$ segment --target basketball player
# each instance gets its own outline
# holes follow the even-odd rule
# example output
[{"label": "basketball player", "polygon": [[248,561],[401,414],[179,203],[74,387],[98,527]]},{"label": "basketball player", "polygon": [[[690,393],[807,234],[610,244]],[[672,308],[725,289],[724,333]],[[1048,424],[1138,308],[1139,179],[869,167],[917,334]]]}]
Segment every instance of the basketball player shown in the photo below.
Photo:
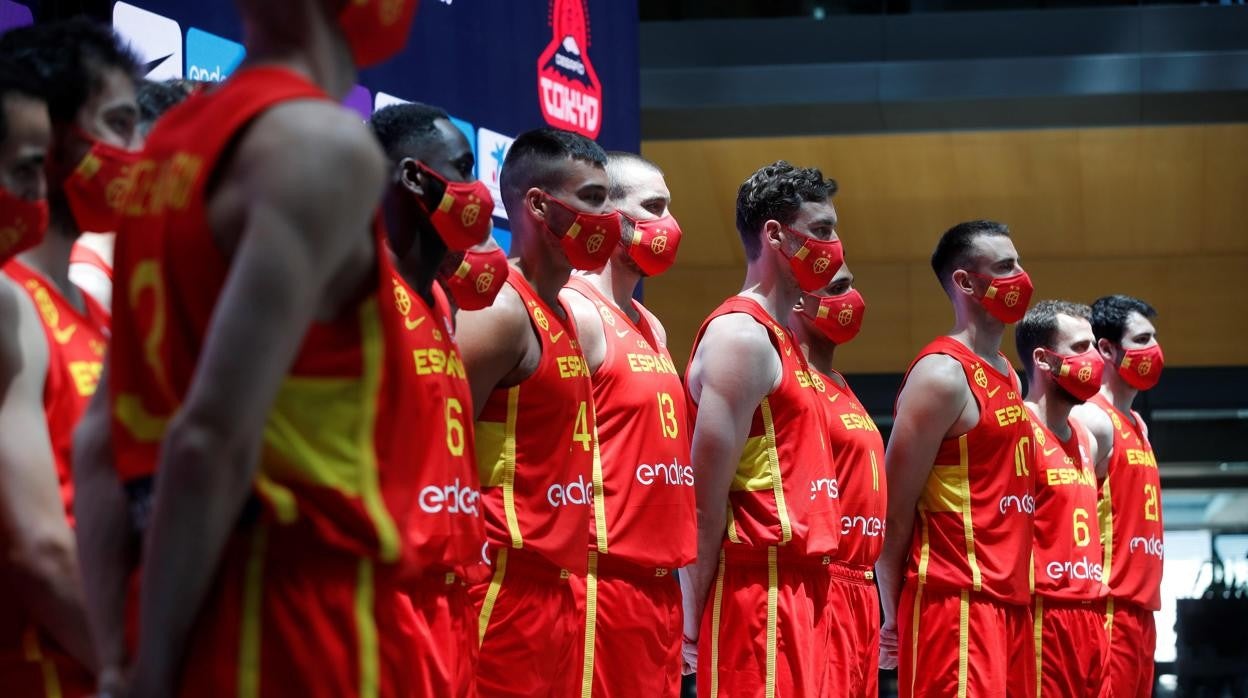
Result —
[{"label": "basketball player", "polygon": [[599,528],[592,540],[607,540],[606,554],[599,555],[596,544],[589,551],[589,572],[584,589],[585,631],[583,686],[595,696],[678,696],[680,688],[681,610],[680,592],[674,571],[692,562],[696,552],[696,517],[686,409],[682,384],[666,347],[666,332],[659,320],[632,296],[641,279],[663,273],[674,263],[682,232],[669,210],[671,196],[659,167],[638,155],[613,151],[608,156],[609,198],[624,220],[624,236],[605,268],[573,275],[560,297],[570,306],[592,379],[603,475],[603,497],[594,500]]},{"label": "basketball player", "polygon": [[[92,690],[96,659],[89,637],[73,537],[68,451],[70,433],[87,399],[76,391],[70,358],[80,359],[83,348],[73,341],[75,314],[59,321],[64,304],[55,304],[51,283],[31,274],[28,287],[6,274],[0,274],[0,401],[0,537],[6,553],[0,571],[0,686],[18,698],[42,696],[55,689],[68,696],[84,696]],[[38,246],[47,232],[49,214],[44,166],[52,140],[52,127],[43,91],[25,67],[12,62],[8,50],[0,61],[0,266],[22,251]],[[50,313],[56,318],[57,335],[43,318]],[[89,327],[81,333],[90,339]]]},{"label": "basketball player", "polygon": [[885,457],[889,496],[885,543],[877,566],[884,622],[881,632],[881,666],[898,666],[900,696],[1030,696],[1035,686],[1029,587],[1034,502],[1032,493],[1033,431],[1017,375],[999,348],[1006,326],[1023,318],[1033,289],[1004,224],[981,220],[958,224],[943,234],[932,256],[932,266],[954,309],[955,328],[923,349],[905,376]]},{"label": "basketball player", "polygon": [[394,452],[412,440],[404,403],[417,391],[403,372],[418,344],[394,314],[381,313],[378,304],[393,298],[393,278],[374,219],[385,181],[385,157],[365,125],[338,103],[356,82],[355,68],[383,61],[404,45],[416,3],[239,0],[247,35],[248,60],[228,81],[168,112],[153,131],[122,205],[128,216],[118,238],[114,318],[106,401],[96,400],[80,438],[80,482],[92,492],[92,555],[86,568],[96,630],[113,663],[125,659],[120,643],[129,529],[144,534],[137,649],[129,675],[131,696],[362,696],[411,693],[411,640],[399,600],[407,516],[417,497],[416,472],[396,466]]},{"label": "basketball player", "polygon": [[829,198],[836,188],[817,168],[798,168],[782,160],[757,170],[739,188],[735,215],[748,262],[744,288],[707,317],[696,339],[687,374],[688,397],[694,421],[692,448],[698,516],[697,561],[682,573],[686,669],[696,669],[699,696],[824,696],[829,632],[825,626],[830,556],[836,552],[840,531],[840,512],[826,464],[830,463],[821,398],[812,387],[805,358],[785,323],[800,294],[825,287],[843,263],[843,253],[836,233],[837,217]]},{"label": "basketball player", "polygon": [[803,293],[788,322],[810,364],[811,382],[820,394],[836,471],[833,481],[841,511],[841,538],[832,562],[828,626],[833,634],[829,650],[828,694],[850,698],[875,698],[879,695],[878,672],[880,612],[873,568],[883,543],[886,502],[886,481],[883,475],[884,445],[878,429],[843,376],[832,367],[836,348],[854,339],[861,329],[866,308],[862,295],[853,286],[854,276],[844,263],[829,285],[815,293]]},{"label": "basketball player", "polygon": [[1092,429],[1113,430],[1113,446],[1100,492],[1099,515],[1104,555],[1103,573],[1109,588],[1105,622],[1109,639],[1109,658],[1100,696],[1119,698],[1152,696],[1156,634],[1154,614],[1160,607],[1160,586],[1164,557],[1164,530],[1158,465],[1148,438],[1148,428],[1132,405],[1137,395],[1156,386],[1165,362],[1153,322],[1157,311],[1144,301],[1123,294],[1099,298],[1092,306],[1092,326],[1098,349],[1106,365],[1101,392],[1075,411],[1075,416]]},{"label": "basketball player", "polygon": [[1063,301],[1042,301],[1031,308],[1015,328],[1017,350],[1029,377],[1026,403],[1033,421],[1037,459],[1032,469],[1035,493],[1034,560],[1034,636],[1036,659],[1036,697],[1097,698],[1106,660],[1103,607],[1108,588],[1104,585],[1100,529],[1096,518],[1098,442],[1086,428],[1070,417],[1071,409],[1099,392],[1104,364],[1097,349],[1089,320],[1092,311],[1086,306]]},{"label": "basketball player", "polygon": [[485,241],[461,253],[452,251],[447,254],[438,272],[438,280],[445,290],[455,310],[478,310],[491,306],[506,282],[510,269],[506,253],[492,236]]},{"label": "basketball player", "polygon": [[419,482],[418,507],[412,507],[405,525],[407,537],[406,564],[416,567],[417,574],[405,583],[413,610],[415,696],[475,696],[476,615],[466,593],[466,570],[479,564],[484,535],[471,420],[471,393],[457,345],[448,300],[434,277],[449,249],[462,252],[489,235],[493,203],[488,189],[473,176],[474,154],[465,137],[440,108],[414,103],[387,107],[373,114],[370,125],[387,155],[392,171],[382,211],[388,235],[387,254],[399,272],[392,277],[393,303],[385,303],[382,312],[396,312],[402,318],[405,334],[416,339],[418,347],[405,367],[421,396],[402,412],[408,424],[423,425],[446,438],[414,438],[398,456],[407,456],[404,465],[417,471]]},{"label": "basketball player", "polygon": [[[459,339],[472,388],[476,419],[476,443],[488,543],[483,553],[493,569],[491,576],[469,589],[480,611],[478,687],[482,696],[572,695],[579,692],[582,617],[577,614],[569,577],[587,574],[586,538],[591,519],[590,501],[602,502],[602,476],[599,464],[590,376],[570,314],[558,297],[573,268],[600,269],[620,241],[620,216],[607,203],[606,154],[591,140],[569,132],[545,128],[522,133],[510,148],[501,173],[503,199],[513,231],[513,251],[517,255],[505,285],[490,308],[457,313]],[[600,553],[606,552],[606,538],[595,541]]]}]

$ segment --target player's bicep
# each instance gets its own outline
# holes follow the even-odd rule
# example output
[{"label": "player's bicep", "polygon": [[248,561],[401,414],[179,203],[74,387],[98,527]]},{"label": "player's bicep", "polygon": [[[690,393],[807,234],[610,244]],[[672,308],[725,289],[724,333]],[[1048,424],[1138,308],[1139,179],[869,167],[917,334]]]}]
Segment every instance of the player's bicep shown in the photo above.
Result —
[{"label": "player's bicep", "polygon": [[889,487],[889,511],[912,509],[928,477],[941,443],[964,410],[970,394],[959,365],[945,356],[929,356],[919,362],[911,372],[898,398],[896,414],[885,457],[885,466]]},{"label": "player's bicep", "polygon": [[505,287],[493,306],[480,310],[470,311],[460,310],[456,315],[456,339],[463,359],[473,398],[475,417],[479,416],[490,394],[518,365],[525,356],[525,333],[530,333],[526,313],[514,292]]},{"label": "player's bicep", "polygon": [[605,360],[606,340],[602,317],[596,306],[578,292],[566,289],[560,293],[560,298],[570,308],[581,350],[592,372],[596,371]]}]

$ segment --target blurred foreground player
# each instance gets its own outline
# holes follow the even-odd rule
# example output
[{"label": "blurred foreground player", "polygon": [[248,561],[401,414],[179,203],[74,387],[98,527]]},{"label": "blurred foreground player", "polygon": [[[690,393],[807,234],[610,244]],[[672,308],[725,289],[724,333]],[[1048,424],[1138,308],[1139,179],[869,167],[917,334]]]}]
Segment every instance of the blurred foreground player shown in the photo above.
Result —
[{"label": "blurred foreground player", "polygon": [[663,273],[674,263],[682,232],[669,210],[671,196],[659,167],[637,155],[613,152],[608,155],[609,198],[623,218],[624,236],[604,268],[573,275],[561,296],[571,308],[592,379],[602,467],[603,497],[594,500],[596,532],[591,536],[589,571],[582,598],[586,612],[582,689],[597,697],[676,696],[680,688],[681,600],[675,570],[692,562],[696,552],[696,515],[685,396],[679,375],[667,349],[665,327],[632,295],[641,279]]},{"label": "blurred foreground player", "polygon": [[381,238],[373,222],[385,180],[385,157],[359,118],[336,103],[355,83],[355,68],[382,61],[403,47],[416,3],[240,0],[249,59],[227,82],[169,111],[154,130],[123,205],[129,217],[118,234],[114,333],[106,375],[107,400],[96,400],[79,439],[79,480],[93,499],[93,558],[87,570],[97,632],[118,659],[130,531],[144,535],[137,650],[129,678],[131,696],[399,696],[411,693],[411,641],[402,621],[398,576],[405,551],[405,515],[416,499],[414,475],[386,458],[411,436],[400,409],[404,365],[411,361],[401,323],[377,307],[392,298],[392,276],[379,267]]},{"label": "blurred foreground player", "polygon": [[1107,657],[1103,605],[1108,590],[1104,583],[1100,531],[1096,515],[1098,473],[1095,464],[1101,460],[1102,445],[1086,427],[1071,418],[1071,409],[1099,392],[1104,364],[1097,349],[1090,322],[1091,311],[1087,306],[1063,301],[1042,301],[1031,308],[1015,328],[1017,350],[1029,378],[1026,404],[1033,418],[1036,454],[1033,470],[1035,495],[1034,550],[1034,637],[1036,657],[1036,697],[1097,698]]},{"label": "blurred foreground player", "polygon": [[1164,559],[1164,532],[1158,463],[1148,438],[1148,427],[1132,407],[1138,393],[1152,389],[1160,378],[1164,360],[1153,323],[1157,311],[1144,301],[1123,294],[1100,298],[1092,305],[1092,327],[1106,368],[1100,392],[1074,414],[1092,429],[1113,430],[1113,448],[1100,492],[1099,513],[1104,556],[1104,575],[1109,586],[1105,623],[1109,639],[1109,659],[1100,696],[1116,698],[1140,698],[1152,696],[1156,634],[1154,613],[1160,609],[1160,588]]},{"label": "blurred foreground player", "polygon": [[738,190],[736,219],[748,262],[744,288],[707,317],[695,341],[686,381],[694,424],[692,447],[698,515],[697,561],[682,572],[686,670],[696,669],[699,696],[825,696],[829,638],[827,603],[830,556],[836,552],[841,526],[839,506],[833,495],[822,398],[812,387],[807,363],[786,323],[799,295],[825,287],[844,262],[834,209],[829,199],[836,187],[817,170],[780,161],[756,170]]},{"label": "blurred foreground player", "polygon": [[955,327],[922,350],[906,375],[897,401],[895,421],[885,456],[889,496],[884,547],[877,565],[884,621],[881,631],[881,667],[898,668],[901,697],[957,696],[1030,697],[1034,691],[1035,672],[1030,605],[1034,449],[1032,423],[1022,400],[1020,381],[1000,348],[1005,326],[1023,318],[1033,289],[1005,225],[990,221],[972,221],[954,226],[942,236],[932,256],[932,267],[955,311]]},{"label": "blurred foreground player", "polygon": [[854,276],[844,263],[830,284],[814,293],[803,293],[788,322],[809,362],[812,384],[819,393],[825,412],[829,443],[836,474],[828,489],[834,489],[841,509],[841,538],[831,566],[828,628],[833,634],[829,647],[828,676],[828,695],[850,698],[877,698],[880,618],[879,597],[874,581],[874,567],[883,543],[887,495],[883,471],[884,445],[879,430],[843,376],[832,367],[836,348],[854,339],[862,327],[866,308],[863,297],[853,286]]}]

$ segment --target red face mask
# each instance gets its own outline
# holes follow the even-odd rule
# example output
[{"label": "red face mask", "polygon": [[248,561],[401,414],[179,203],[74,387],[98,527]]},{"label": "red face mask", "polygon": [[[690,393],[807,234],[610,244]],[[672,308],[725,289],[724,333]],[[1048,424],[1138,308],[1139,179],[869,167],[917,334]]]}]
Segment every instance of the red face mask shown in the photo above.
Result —
[{"label": "red face mask", "polygon": [[1093,347],[1082,353],[1069,356],[1063,356],[1046,349],[1047,354],[1059,359],[1061,363],[1052,373],[1055,382],[1079,401],[1084,402],[1097,394],[1101,385],[1104,367],[1104,363],[1097,350]]},{"label": "red face mask", "polygon": [[1142,349],[1125,350],[1123,359],[1118,366],[1118,373],[1129,386],[1141,391],[1146,391],[1152,388],[1158,383],[1164,364],[1164,355],[1159,344],[1155,344]]},{"label": "red face mask", "polygon": [[123,215],[122,210],[131,185],[129,177],[130,169],[141,157],[141,152],[125,150],[103,142],[79,131],[79,137],[92,144],[91,148],[64,182],[63,191],[79,229],[84,232],[117,232]]},{"label": "red face mask", "polygon": [[547,200],[572,213],[575,217],[571,225],[561,235],[547,225],[547,229],[560,239],[562,248],[572,266],[580,270],[595,270],[604,266],[620,241],[622,232],[622,222],[618,211],[602,214],[592,214],[579,211],[553,197],[546,195]]},{"label": "red face mask", "polygon": [[45,236],[49,220],[49,208],[46,200],[30,201],[16,196],[0,187],[0,266],[21,252],[39,244]]},{"label": "red face mask", "polygon": [[[839,345],[845,344],[855,338],[861,329],[865,313],[865,301],[857,289],[851,289],[847,292],[838,296],[824,297],[817,297],[818,304],[813,315],[804,310],[816,329],[834,344]],[[807,302],[804,307],[809,309],[812,305]]]},{"label": "red face mask", "polygon": [[669,214],[657,219],[640,221],[620,214],[629,220],[633,227],[631,239],[622,241],[630,258],[646,276],[657,276],[671,267],[675,260],[683,233],[674,217]]},{"label": "red face mask", "polygon": [[972,272],[967,272],[973,276],[991,281],[981,300],[980,303],[993,317],[1006,324],[1013,324],[1022,319],[1028,308],[1034,289],[1033,285],[1027,272],[1021,271],[1016,274],[1002,277],[990,277]]},{"label": "red face mask", "polygon": [[788,260],[799,288],[804,292],[811,293],[828,285],[844,262],[843,246],[840,240],[822,241],[796,231],[786,226],[785,230],[792,235],[798,236],[803,239],[803,244],[795,253],[789,255],[781,250]]},{"label": "red face mask", "polygon": [[501,248],[496,247],[485,253],[471,249],[465,252],[463,260],[454,272],[442,278],[457,307],[466,310],[479,310],[490,306],[501,289],[509,274],[509,266],[506,254]]},{"label": "red face mask", "polygon": [[338,23],[351,51],[356,67],[365,68],[384,62],[399,52],[406,44],[414,16],[419,5],[418,0],[347,0],[338,17]]},{"label": "red face mask", "polygon": [[418,198],[418,202],[430,217],[430,221],[451,251],[464,251],[485,241],[490,235],[492,224],[493,199],[486,185],[479,180],[468,183],[450,182],[428,167],[422,167],[423,171],[442,183],[445,190],[437,207],[431,211],[423,199]]}]

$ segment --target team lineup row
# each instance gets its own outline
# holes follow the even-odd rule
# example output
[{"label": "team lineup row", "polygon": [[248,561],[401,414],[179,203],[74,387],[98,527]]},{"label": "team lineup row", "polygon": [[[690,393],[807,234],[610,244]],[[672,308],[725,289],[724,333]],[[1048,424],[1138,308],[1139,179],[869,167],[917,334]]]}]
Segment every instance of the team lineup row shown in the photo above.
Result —
[{"label": "team lineup row", "polygon": [[[878,668],[897,668],[901,696],[1149,696],[1163,551],[1158,466],[1133,399],[1156,384],[1164,362],[1147,302],[1116,294],[1094,302],[1037,301],[1006,225],[984,219],[955,225],[938,238],[931,264],[956,323],[921,351],[904,378],[888,445],[834,362],[836,349],[858,335],[866,310],[837,231],[836,184],[817,170],[780,161],[759,168],[739,187],[735,218],[747,259],[744,286],[705,319],[682,377],[660,321],[632,296],[637,284],[676,263],[682,235],[661,168],[636,154],[608,152],[579,134],[541,127],[519,135],[506,156],[499,185],[513,237],[510,257],[491,239],[492,195],[474,176],[473,149],[442,109],[416,103],[383,108],[365,125],[338,104],[360,69],[388,59],[406,43],[415,1],[237,0],[248,31],[246,64],[212,88],[141,84],[135,59],[109,29],[81,19],[13,30],[0,37],[0,500],[7,550],[0,616],[0,684],[13,696],[676,696],[691,672],[700,696],[878,696]],[[1000,349],[1009,324],[1029,381],[1025,387]],[[103,291],[71,281],[71,261],[95,267]],[[80,244],[83,231],[111,231],[102,255]]]}]

